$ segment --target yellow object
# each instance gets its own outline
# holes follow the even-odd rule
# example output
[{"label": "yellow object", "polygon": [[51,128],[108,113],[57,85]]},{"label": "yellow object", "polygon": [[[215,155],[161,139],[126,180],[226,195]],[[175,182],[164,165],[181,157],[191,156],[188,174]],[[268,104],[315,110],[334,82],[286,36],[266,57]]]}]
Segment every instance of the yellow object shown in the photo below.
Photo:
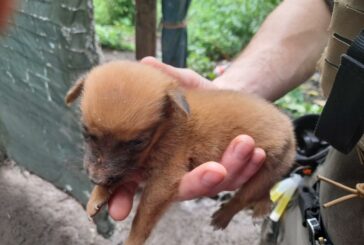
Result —
[{"label": "yellow object", "polygon": [[300,175],[296,174],[292,174],[290,177],[283,180],[279,182],[271,189],[270,193],[270,197],[272,201],[275,205],[275,207],[269,216],[271,220],[277,222],[283,214],[288,204],[295,192],[302,178]]}]

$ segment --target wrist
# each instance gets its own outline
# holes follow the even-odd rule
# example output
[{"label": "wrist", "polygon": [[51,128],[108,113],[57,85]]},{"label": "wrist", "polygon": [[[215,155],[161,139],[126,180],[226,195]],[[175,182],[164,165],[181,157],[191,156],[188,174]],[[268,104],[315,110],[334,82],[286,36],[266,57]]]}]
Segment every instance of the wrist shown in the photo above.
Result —
[{"label": "wrist", "polygon": [[266,57],[260,57],[259,52],[253,56],[257,59],[246,58],[245,60],[244,55],[238,58],[226,71],[226,72],[217,78],[212,82],[217,88],[221,89],[225,89],[239,91],[247,93],[255,94],[268,100],[274,100],[277,92],[275,86],[272,86],[272,84],[279,84],[279,80],[278,76],[274,71],[270,64],[271,64]]}]

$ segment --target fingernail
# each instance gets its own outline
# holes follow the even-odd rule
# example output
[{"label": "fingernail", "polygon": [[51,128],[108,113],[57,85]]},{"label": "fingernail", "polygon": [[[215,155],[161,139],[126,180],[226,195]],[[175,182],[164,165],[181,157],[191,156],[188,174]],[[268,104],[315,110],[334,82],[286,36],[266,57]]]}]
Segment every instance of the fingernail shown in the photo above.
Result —
[{"label": "fingernail", "polygon": [[233,149],[233,153],[236,154],[240,154],[244,146],[244,142],[240,141],[236,143]]},{"label": "fingernail", "polygon": [[235,143],[233,147],[233,153],[238,154],[240,154],[242,150],[246,145],[251,144],[250,140],[247,136],[243,135],[242,135],[237,138]]},{"label": "fingernail", "polygon": [[206,172],[202,177],[202,182],[205,186],[210,187],[211,187],[215,186],[223,181],[224,177],[224,176],[218,173],[214,172]]},{"label": "fingernail", "polygon": [[237,157],[244,159],[246,158],[252,149],[251,146],[254,146],[254,141],[248,137],[244,135],[240,136],[239,137],[236,141],[233,147],[233,151],[232,153]]},{"label": "fingernail", "polygon": [[255,149],[255,154],[258,154],[262,156],[261,160],[256,163],[260,164],[264,162],[266,158],[266,154],[264,150],[262,148],[259,148]]}]

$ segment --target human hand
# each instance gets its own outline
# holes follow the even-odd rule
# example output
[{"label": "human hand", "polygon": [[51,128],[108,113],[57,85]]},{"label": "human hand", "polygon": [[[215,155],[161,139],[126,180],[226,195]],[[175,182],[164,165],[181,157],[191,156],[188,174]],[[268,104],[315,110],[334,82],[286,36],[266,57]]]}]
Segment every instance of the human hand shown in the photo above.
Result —
[{"label": "human hand", "polygon": [[190,69],[186,68],[178,68],[165,64],[153,57],[144,57],[140,62],[144,64],[149,65],[155,68],[164,72],[174,78],[179,82],[181,86],[187,89],[194,89],[198,88],[209,89],[217,89],[217,87],[208,80],[194,71]]},{"label": "human hand", "polygon": [[[246,135],[240,135],[232,141],[224,153],[220,163],[214,162],[208,162],[201,165],[184,175],[182,179],[175,199],[179,201],[192,199],[203,196],[211,196],[215,195],[221,191],[228,190],[234,190],[248,181],[260,168],[265,159],[265,152],[260,148],[256,148],[254,140],[250,137]],[[116,220],[123,220],[128,216],[132,208],[133,200],[138,184],[137,182],[130,182],[123,185],[116,190],[109,201],[109,213],[112,218]]]},{"label": "human hand", "polygon": [[[212,196],[224,190],[234,190],[248,181],[260,168],[266,157],[263,149],[255,147],[255,142],[250,136],[244,135],[240,135],[232,141],[224,153],[220,162],[208,162],[201,165],[186,174],[182,179],[177,193],[175,199],[179,201],[192,199],[203,196]],[[190,69],[175,68],[171,66],[164,64],[152,57],[148,57],[141,60],[142,63],[150,65],[165,72],[179,81],[182,86],[188,89],[202,88],[207,89],[216,89],[216,87],[209,81]],[[138,185],[137,181],[133,181],[125,184],[118,188],[109,200],[109,213],[112,218],[116,220],[122,220],[126,218],[130,212],[132,207],[134,195]]]}]

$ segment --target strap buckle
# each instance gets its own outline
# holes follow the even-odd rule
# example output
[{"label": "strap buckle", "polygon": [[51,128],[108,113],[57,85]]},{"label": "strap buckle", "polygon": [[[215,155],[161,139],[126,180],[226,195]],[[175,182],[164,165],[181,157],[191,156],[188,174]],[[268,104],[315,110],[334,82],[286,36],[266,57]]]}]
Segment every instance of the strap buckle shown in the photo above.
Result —
[{"label": "strap buckle", "polygon": [[312,245],[331,245],[331,244],[325,236],[321,226],[320,223],[317,218],[310,218],[305,220],[309,231],[309,238]]},{"label": "strap buckle", "polygon": [[[321,224],[320,207],[318,196],[316,191],[311,187],[305,186],[301,186],[298,190],[298,203],[302,216],[303,226],[307,228],[309,234],[309,238],[311,245],[332,245],[327,235],[323,225]],[[317,189],[317,184],[316,187]]]}]

